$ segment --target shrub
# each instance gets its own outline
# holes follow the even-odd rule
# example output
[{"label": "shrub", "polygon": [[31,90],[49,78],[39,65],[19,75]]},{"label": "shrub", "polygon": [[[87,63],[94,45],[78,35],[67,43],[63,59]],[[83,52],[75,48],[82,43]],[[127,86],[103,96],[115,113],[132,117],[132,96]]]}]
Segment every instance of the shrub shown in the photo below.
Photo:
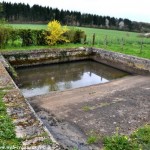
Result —
[{"label": "shrub", "polygon": [[46,41],[45,37],[47,36],[47,32],[44,30],[37,30],[36,33],[36,44],[39,45],[46,45]]},{"label": "shrub", "polygon": [[3,21],[2,21],[0,23],[0,48],[4,48],[6,46],[9,39],[9,37],[11,29],[10,27],[5,26],[5,22]]},{"label": "shrub", "polygon": [[10,32],[9,39],[11,41],[11,45],[14,46],[15,45],[14,42],[19,39],[20,39],[19,32],[20,31],[16,29],[12,29]]},{"label": "shrub", "polygon": [[47,28],[48,33],[46,37],[46,41],[48,45],[54,45],[58,43],[60,43],[69,42],[69,40],[64,36],[65,35],[63,34],[69,30],[65,27],[62,27],[59,21],[55,20],[48,23],[48,30]]},{"label": "shrub", "polygon": [[85,34],[84,31],[78,29],[74,30],[76,29],[72,29],[68,31],[63,35],[66,36],[68,38],[70,42],[75,43],[81,43],[81,40],[85,38]]},{"label": "shrub", "polygon": [[77,29],[79,30],[76,30],[74,37],[74,43],[81,43],[81,39],[83,39],[85,35],[84,32],[84,31]]},{"label": "shrub", "polygon": [[34,41],[33,34],[33,30],[29,29],[20,29],[19,31],[19,35],[22,40],[22,46],[28,46],[33,45]]}]

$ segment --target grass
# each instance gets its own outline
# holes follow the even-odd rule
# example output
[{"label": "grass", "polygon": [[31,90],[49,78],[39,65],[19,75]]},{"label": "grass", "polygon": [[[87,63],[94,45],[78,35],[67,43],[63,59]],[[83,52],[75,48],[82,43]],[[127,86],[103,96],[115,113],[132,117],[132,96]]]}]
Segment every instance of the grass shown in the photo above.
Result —
[{"label": "grass", "polygon": [[100,140],[100,137],[95,131],[91,130],[88,134],[87,141],[88,146],[89,145],[93,144],[97,144]]},{"label": "grass", "polygon": [[13,28],[18,29],[46,29],[47,27],[47,25],[39,24],[10,24]]},{"label": "grass", "polygon": [[2,99],[3,99],[5,93],[4,93],[2,89],[0,89],[0,149],[5,149],[5,150],[9,149],[13,149],[17,150],[21,149],[21,139],[17,138],[15,132],[15,128],[10,117],[8,115],[6,109],[6,107]]},{"label": "grass", "polygon": [[84,111],[90,111],[91,109],[91,107],[89,106],[83,106],[82,109]]},{"label": "grass", "polygon": [[[94,47],[99,48],[106,49],[110,51],[118,52],[126,54],[150,59],[150,38],[142,38],[138,36],[140,34],[139,33],[123,31],[112,30],[100,29],[91,28],[77,27],[68,27],[71,28],[77,28],[82,30],[85,31],[85,32],[87,36],[87,43],[83,45],[84,44],[70,44],[72,43],[62,45],[52,46],[37,46],[23,47],[21,46],[21,42],[16,41],[15,45],[12,48],[12,45],[10,44],[6,47],[7,48],[0,51],[4,51],[25,50],[33,50],[37,49],[54,48],[70,48],[85,47]],[[46,29],[47,27],[47,25],[27,24],[12,24],[10,25],[14,28],[29,29]],[[92,37],[94,33],[96,34],[95,45],[93,46],[92,43]],[[143,41],[142,48],[141,47],[141,41]]]},{"label": "grass", "polygon": [[150,148],[150,125],[144,125],[146,126],[142,127],[135,131],[129,136],[122,135],[118,134],[118,131],[115,135],[106,137],[104,139],[104,150],[149,150]]}]

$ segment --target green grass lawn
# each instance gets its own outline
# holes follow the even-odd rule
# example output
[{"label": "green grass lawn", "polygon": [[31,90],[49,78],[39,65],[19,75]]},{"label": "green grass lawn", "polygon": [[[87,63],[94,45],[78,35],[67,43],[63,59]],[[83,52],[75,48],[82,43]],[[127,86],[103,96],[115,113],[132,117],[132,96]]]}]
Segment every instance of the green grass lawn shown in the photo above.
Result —
[{"label": "green grass lawn", "polygon": [[[28,47],[22,47],[20,41],[16,41],[14,47],[13,45],[13,48],[11,44],[7,46],[4,50],[4,51],[7,50],[11,51],[16,50],[30,50],[35,49],[54,48],[67,48],[86,47],[91,47],[102,48],[111,51],[119,52],[122,53],[136,56],[150,59],[150,38],[142,38],[138,36],[140,34],[139,33],[123,31],[112,30],[100,29],[91,28],[79,27],[70,27],[69,25],[69,28],[81,29],[81,30],[85,31],[85,32],[87,36],[87,43],[85,44],[70,44],[72,43],[62,45],[52,46],[33,46],[35,45]],[[10,24],[13,28],[22,29],[46,29],[47,27],[47,25],[27,24]],[[93,47],[92,43],[92,39],[94,32],[95,34],[95,44]],[[141,46],[141,42],[143,42],[143,43]]]}]

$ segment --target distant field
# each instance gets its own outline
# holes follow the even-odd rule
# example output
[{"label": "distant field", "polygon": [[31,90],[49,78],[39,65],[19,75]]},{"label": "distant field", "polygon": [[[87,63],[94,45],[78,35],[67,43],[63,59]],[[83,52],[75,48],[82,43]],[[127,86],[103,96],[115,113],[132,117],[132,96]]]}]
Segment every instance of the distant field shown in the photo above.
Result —
[{"label": "distant field", "polygon": [[[120,40],[122,40],[122,38],[127,41],[133,42],[137,41],[138,43],[141,39],[138,36],[139,33],[123,31],[112,30],[100,29],[91,28],[79,27],[74,27],[68,26],[68,28],[75,28],[80,29],[84,31],[85,31],[85,32],[87,36],[87,40],[91,41],[92,37],[95,32],[96,36],[96,40],[97,44],[102,42],[106,37],[107,36],[107,40],[113,42]],[[14,28],[21,29],[46,29],[47,27],[47,25],[42,25],[38,24],[40,25],[34,24],[12,24],[10,25]],[[146,39],[146,37],[143,42],[149,43],[150,45],[150,39]]]},{"label": "distant field", "polygon": [[[94,32],[96,36],[95,43],[94,47],[101,48],[113,51],[115,51],[127,54],[133,55],[150,59],[150,38],[140,38],[138,35],[140,34],[138,33],[123,31],[112,30],[100,29],[90,28],[78,27],[70,27],[70,26],[67,28],[77,28],[82,30],[85,31],[85,32],[87,36],[87,44],[83,45],[81,43],[80,46],[88,46],[86,47],[92,46],[92,39]],[[14,28],[21,29],[46,29],[47,27],[47,25],[28,24],[12,24],[10,25]],[[67,47],[74,47],[79,46],[79,45],[71,44],[70,45],[66,45],[66,48]],[[57,47],[61,47],[62,45],[61,45]],[[63,45],[64,48],[65,46],[65,45]],[[32,49],[35,49],[35,45],[34,48]],[[53,46],[56,47],[58,46]],[[142,43],[144,44],[141,44]]]},{"label": "distant field", "polygon": [[47,25],[35,24],[10,24],[13,28],[20,29],[46,29],[47,27]]}]

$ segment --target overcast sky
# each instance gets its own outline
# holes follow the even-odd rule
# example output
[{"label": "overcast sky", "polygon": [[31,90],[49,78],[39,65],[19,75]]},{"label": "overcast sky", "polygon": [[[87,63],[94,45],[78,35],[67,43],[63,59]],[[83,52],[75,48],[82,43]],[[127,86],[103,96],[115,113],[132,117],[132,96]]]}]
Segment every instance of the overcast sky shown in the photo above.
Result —
[{"label": "overcast sky", "polygon": [[[57,8],[67,10],[74,10],[79,11],[83,13],[88,13],[100,15],[105,16],[109,16],[119,18],[127,18],[133,21],[137,21],[148,22],[150,23],[150,0],[107,0],[3,0],[6,2],[10,2],[15,3],[13,2],[19,3],[19,2],[32,5],[37,4],[44,6],[49,6],[55,8]],[[0,1],[4,1],[2,0],[0,0]]]}]

